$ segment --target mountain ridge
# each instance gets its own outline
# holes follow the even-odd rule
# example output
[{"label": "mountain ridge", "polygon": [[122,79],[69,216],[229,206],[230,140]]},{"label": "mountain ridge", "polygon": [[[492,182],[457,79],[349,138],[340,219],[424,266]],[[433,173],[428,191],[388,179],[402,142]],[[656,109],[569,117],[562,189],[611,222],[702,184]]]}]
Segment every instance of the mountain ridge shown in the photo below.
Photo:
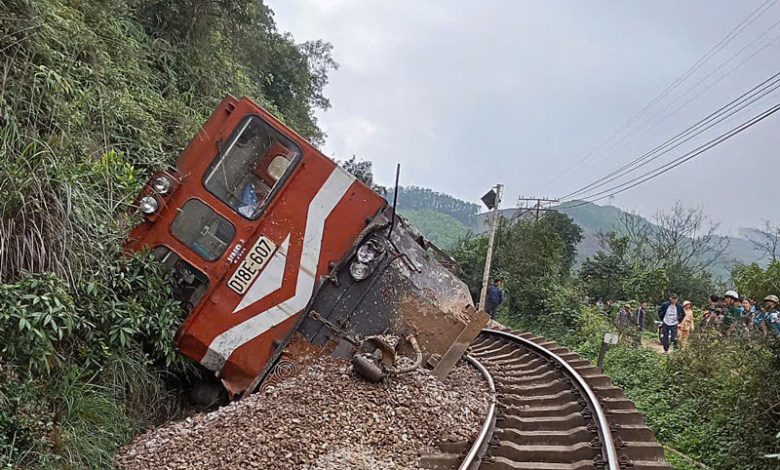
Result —
[{"label": "mountain ridge", "polygon": [[[451,248],[458,238],[465,236],[469,232],[479,234],[487,231],[490,212],[477,212],[478,205],[460,200],[452,196],[425,188],[410,187],[400,189],[399,194],[404,196],[399,199],[398,209],[402,213],[411,211],[412,221],[424,235],[436,244],[446,249]],[[576,265],[593,256],[601,249],[599,234],[615,230],[620,231],[622,217],[635,217],[637,223],[655,225],[647,219],[611,205],[600,205],[589,202],[572,201],[549,208],[570,216],[582,228],[583,238],[578,247]],[[718,235],[719,239],[726,241],[728,246],[721,260],[711,268],[712,274],[718,279],[725,280],[729,278],[731,270],[735,264],[766,263],[768,257],[756,249],[747,238],[728,235]],[[531,210],[519,208],[507,208],[499,210],[500,216],[511,220],[520,217],[532,217],[536,214]],[[447,215],[447,217],[434,217],[435,213]],[[447,200],[446,204],[441,204],[441,200]]]}]

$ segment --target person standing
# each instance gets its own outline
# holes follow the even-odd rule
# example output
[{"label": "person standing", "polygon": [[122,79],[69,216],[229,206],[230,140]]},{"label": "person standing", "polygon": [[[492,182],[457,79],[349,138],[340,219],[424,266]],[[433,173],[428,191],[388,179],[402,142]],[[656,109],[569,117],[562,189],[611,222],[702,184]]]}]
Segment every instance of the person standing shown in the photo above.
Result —
[{"label": "person standing", "polygon": [[634,335],[630,333],[632,329],[632,322],[633,312],[630,303],[626,303],[619,311],[617,319],[617,327],[619,335],[619,340],[625,339],[632,341]]},{"label": "person standing", "polygon": [[766,317],[765,321],[768,330],[776,336],[780,337],[780,311],[778,311],[778,304],[780,304],[780,299],[775,295],[769,295],[764,299],[765,305],[764,311],[766,312]]},{"label": "person standing", "polygon": [[729,290],[724,294],[723,299],[724,304],[723,309],[722,327],[725,331],[727,335],[731,335],[736,330],[736,324],[741,317],[743,308],[739,303],[739,296],[737,292],[733,290]]},{"label": "person standing", "polygon": [[619,327],[626,328],[630,325],[631,321],[632,313],[632,309],[630,303],[627,303],[619,310],[617,322]]},{"label": "person standing", "polygon": [[752,320],[752,326],[751,333],[757,335],[767,335],[767,309],[772,308],[773,303],[771,302],[777,297],[771,295],[764,298],[764,309],[757,308]]},{"label": "person standing", "polygon": [[691,302],[687,300],[683,302],[684,317],[679,326],[679,343],[681,348],[685,347],[687,343],[689,335],[693,332],[695,325],[695,318],[691,303]]},{"label": "person standing", "polygon": [[685,315],[683,307],[678,304],[678,296],[675,294],[671,294],[669,300],[661,305],[658,311],[658,316],[662,323],[662,337],[661,339],[664,351],[668,353],[671,342],[677,346],[677,335],[679,323],[684,319]]},{"label": "person standing", "polygon": [[710,324],[710,318],[715,315],[715,310],[719,307],[720,297],[716,295],[710,295],[708,306],[703,315],[702,320],[701,326],[704,327]]},{"label": "person standing", "polygon": [[645,320],[648,307],[648,301],[642,301],[636,315],[636,327],[640,335],[644,329],[645,325]]},{"label": "person standing", "polygon": [[748,298],[744,298],[741,303],[743,309],[742,318],[742,323],[740,326],[740,331],[743,331],[748,334],[750,333],[751,327],[755,313],[755,307]]},{"label": "person standing", "polygon": [[503,290],[501,288],[503,282],[499,279],[494,279],[493,285],[487,288],[485,311],[490,315],[491,319],[495,319],[495,315],[498,308],[503,302],[504,300]]}]

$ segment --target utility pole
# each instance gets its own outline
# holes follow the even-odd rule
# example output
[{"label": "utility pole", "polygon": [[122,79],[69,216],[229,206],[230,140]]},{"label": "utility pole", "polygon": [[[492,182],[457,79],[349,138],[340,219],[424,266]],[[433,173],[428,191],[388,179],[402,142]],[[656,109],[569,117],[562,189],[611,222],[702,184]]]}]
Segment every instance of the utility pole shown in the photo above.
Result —
[{"label": "utility pole", "polygon": [[559,200],[550,198],[540,197],[518,197],[518,205],[519,209],[524,209],[527,211],[533,211],[535,215],[535,220],[538,221],[540,217],[540,213],[543,212],[549,211],[551,205],[559,202]]},{"label": "utility pole", "polygon": [[488,285],[490,276],[490,272],[492,260],[492,256],[495,238],[498,225],[499,208],[503,190],[503,184],[497,184],[495,188],[495,202],[492,209],[493,209],[488,245],[484,270],[481,294],[480,293],[479,309],[484,311]]}]

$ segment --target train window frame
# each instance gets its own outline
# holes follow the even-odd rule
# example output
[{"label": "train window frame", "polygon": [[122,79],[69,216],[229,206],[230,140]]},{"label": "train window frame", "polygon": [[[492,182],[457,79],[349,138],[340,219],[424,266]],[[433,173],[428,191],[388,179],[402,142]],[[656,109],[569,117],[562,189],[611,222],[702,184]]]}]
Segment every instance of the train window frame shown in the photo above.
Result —
[{"label": "train window frame", "polygon": [[[195,278],[199,277],[206,280],[204,284],[202,281],[199,287],[204,287],[194,303],[191,298],[184,299],[176,296],[178,284],[174,283],[172,296],[176,301],[180,302],[186,313],[188,315],[200,305],[206,297],[212,285],[212,280],[204,271],[171,247],[169,245],[161,243],[152,248],[151,252],[156,260],[167,270],[175,273],[176,267],[179,263],[185,263],[188,267],[198,273],[194,274]],[[176,256],[178,259],[171,265],[167,263],[166,258],[172,255]],[[157,254],[160,249],[168,250],[162,258]]]},{"label": "train window frame", "polygon": [[[285,187],[287,182],[295,171],[303,157],[303,149],[292,138],[275,127],[261,116],[255,113],[245,115],[229,137],[227,145],[220,145],[216,156],[212,159],[203,175],[201,182],[204,189],[222,204],[246,220],[253,221],[259,220],[264,214],[271,202],[275,200],[279,192]],[[271,131],[280,143],[289,150],[296,154],[290,162],[282,177],[278,179],[263,200],[259,204],[253,216],[249,217],[233,206],[209,188],[208,183],[211,177],[216,173],[215,169],[221,162],[225,160],[243,132],[253,120],[257,120]]]},{"label": "train window frame", "polygon": [[[237,230],[235,225],[230,219],[214,209],[211,205],[199,198],[194,197],[186,200],[177,210],[176,215],[168,226],[168,230],[171,236],[183,246],[206,262],[216,262],[228,252],[228,248],[232,245],[236,238]],[[184,213],[185,206],[192,202],[198,202],[210,210],[221,219],[228,223],[232,231],[232,235],[227,243],[225,243],[225,248],[216,257],[210,258],[206,257],[187,242],[178,236],[174,230],[174,226],[179,217]]]}]

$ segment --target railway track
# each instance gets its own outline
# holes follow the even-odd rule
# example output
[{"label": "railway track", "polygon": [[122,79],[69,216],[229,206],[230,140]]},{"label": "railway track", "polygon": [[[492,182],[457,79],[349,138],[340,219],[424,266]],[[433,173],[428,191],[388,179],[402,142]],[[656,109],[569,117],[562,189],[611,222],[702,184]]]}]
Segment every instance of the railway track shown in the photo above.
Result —
[{"label": "railway track", "polygon": [[450,456],[458,454],[457,462],[439,460],[440,468],[503,470],[624,469],[644,470],[672,469],[663,458],[663,449],[631,401],[594,365],[555,343],[530,334],[486,329],[472,344],[467,360],[480,370],[496,394],[496,402],[491,405],[480,433],[473,443],[448,451]]}]

